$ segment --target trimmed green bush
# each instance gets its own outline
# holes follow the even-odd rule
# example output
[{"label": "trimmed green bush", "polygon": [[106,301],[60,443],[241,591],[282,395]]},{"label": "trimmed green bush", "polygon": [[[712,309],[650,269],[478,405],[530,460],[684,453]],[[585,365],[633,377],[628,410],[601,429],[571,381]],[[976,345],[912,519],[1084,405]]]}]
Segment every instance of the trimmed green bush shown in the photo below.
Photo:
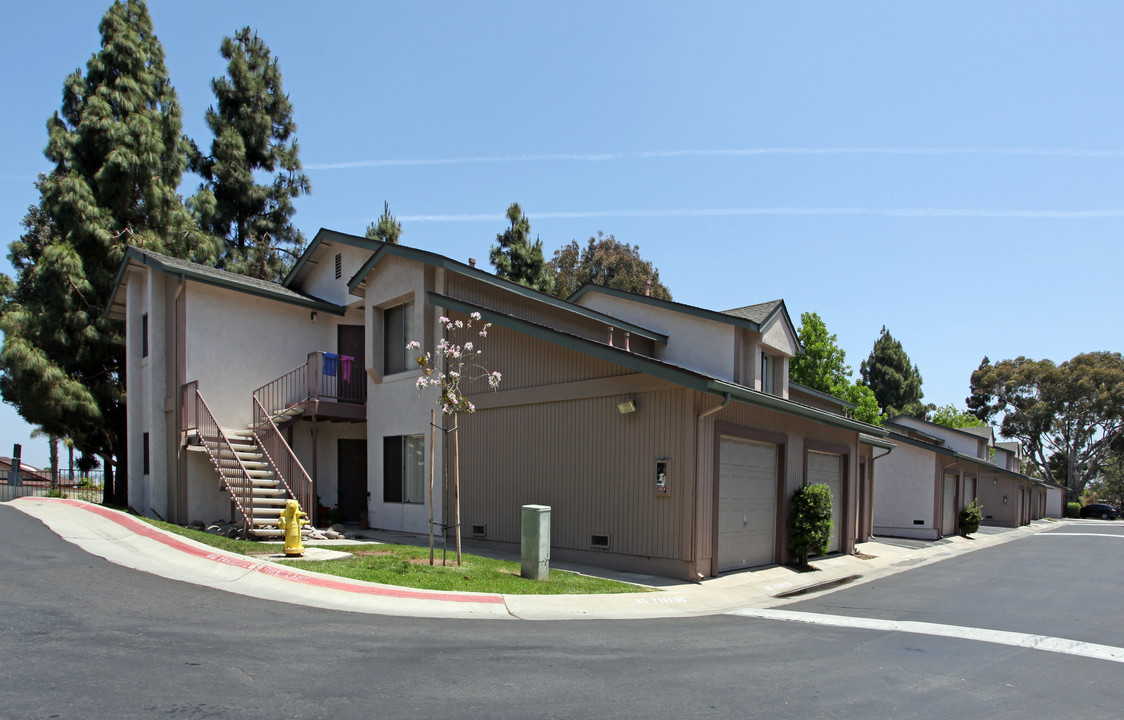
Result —
[{"label": "trimmed green bush", "polygon": [[976,499],[973,499],[971,503],[965,506],[960,510],[959,517],[959,526],[961,535],[967,537],[978,530],[983,518],[983,509]]},{"label": "trimmed green bush", "polygon": [[1081,504],[1077,502],[1068,502],[1065,507],[1065,517],[1070,518],[1077,518],[1080,516]]},{"label": "trimmed green bush", "polygon": [[829,548],[832,529],[831,509],[832,499],[830,487],[822,483],[799,488],[793,495],[788,525],[789,537],[788,547],[790,555],[802,567],[808,567],[808,556],[826,554]]}]

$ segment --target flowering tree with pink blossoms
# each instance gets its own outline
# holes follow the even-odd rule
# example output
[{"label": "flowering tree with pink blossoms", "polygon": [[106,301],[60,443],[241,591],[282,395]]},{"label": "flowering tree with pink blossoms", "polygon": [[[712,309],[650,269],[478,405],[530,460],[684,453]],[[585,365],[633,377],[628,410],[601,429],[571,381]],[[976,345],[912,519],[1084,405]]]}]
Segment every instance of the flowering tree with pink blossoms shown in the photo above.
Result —
[{"label": "flowering tree with pink blossoms", "polygon": [[[481,320],[480,312],[472,312],[467,321],[440,316],[440,321],[445,331],[434,352],[427,351],[423,354],[420,342],[413,340],[407,343],[407,348],[417,353],[416,361],[424,373],[415,383],[420,393],[431,387],[438,390],[437,404],[445,416],[453,416],[453,427],[445,431],[453,434],[453,484],[456,537],[456,565],[461,565],[460,505],[459,498],[459,452],[457,414],[475,412],[475,407],[463,391],[462,384],[466,385],[485,378],[490,389],[497,390],[503,375],[497,371],[489,371],[481,364],[480,357],[483,351],[479,344],[487,335],[492,323],[486,323],[477,330],[473,331],[473,323]],[[431,430],[429,499],[430,511],[430,563],[433,564],[433,443]],[[466,335],[476,338],[459,342],[459,338]],[[434,418],[431,412],[431,427],[435,427]]]}]

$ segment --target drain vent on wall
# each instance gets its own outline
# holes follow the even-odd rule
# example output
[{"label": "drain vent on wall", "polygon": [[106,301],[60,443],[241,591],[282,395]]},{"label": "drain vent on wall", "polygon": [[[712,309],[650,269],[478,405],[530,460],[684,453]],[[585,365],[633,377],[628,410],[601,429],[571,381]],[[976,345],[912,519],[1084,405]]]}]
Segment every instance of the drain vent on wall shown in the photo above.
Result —
[{"label": "drain vent on wall", "polygon": [[609,535],[603,534],[593,534],[591,536],[590,547],[597,549],[608,549],[610,546],[610,539]]},{"label": "drain vent on wall", "polygon": [[481,538],[486,537],[486,525],[482,524],[473,524],[472,527],[472,536]]}]

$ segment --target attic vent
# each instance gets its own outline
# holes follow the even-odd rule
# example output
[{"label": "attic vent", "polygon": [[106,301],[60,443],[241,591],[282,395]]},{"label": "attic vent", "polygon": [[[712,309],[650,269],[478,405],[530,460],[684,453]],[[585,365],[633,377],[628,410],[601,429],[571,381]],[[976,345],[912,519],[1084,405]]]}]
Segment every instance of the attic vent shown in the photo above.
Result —
[{"label": "attic vent", "polygon": [[608,535],[600,534],[593,534],[591,537],[590,544],[591,548],[600,549],[608,549],[610,546],[610,538]]},{"label": "attic vent", "polygon": [[482,524],[472,524],[472,536],[481,538],[486,537],[486,525]]},{"label": "attic vent", "polygon": [[342,276],[342,257],[341,253],[336,253],[334,260],[335,278],[339,280]]},{"label": "attic vent", "polygon": [[918,525],[924,525],[926,521],[922,520],[915,520],[914,519],[913,524]]}]

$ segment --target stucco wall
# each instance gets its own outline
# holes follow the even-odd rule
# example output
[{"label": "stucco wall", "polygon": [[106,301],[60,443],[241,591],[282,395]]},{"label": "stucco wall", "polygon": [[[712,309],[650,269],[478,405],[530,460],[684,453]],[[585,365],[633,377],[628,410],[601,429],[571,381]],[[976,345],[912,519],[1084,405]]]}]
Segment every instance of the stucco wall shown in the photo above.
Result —
[{"label": "stucco wall", "polygon": [[[315,469],[316,492],[322,504],[330,508],[335,507],[338,501],[338,449],[337,440],[342,439],[367,439],[366,423],[346,423],[318,421],[316,425],[317,447]],[[292,438],[291,447],[310,477],[313,477],[313,423],[309,420],[300,420],[292,426]]]},{"label": "stucco wall", "polygon": [[935,525],[937,460],[934,452],[901,443],[889,455],[878,460],[874,465],[874,487],[873,496],[874,534],[897,537],[936,539],[938,530]]},{"label": "stucco wall", "polygon": [[670,336],[667,345],[655,347],[655,357],[681,366],[698,370],[729,381],[735,381],[736,335],[734,326],[658,307],[642,302],[595,292],[588,292],[579,299],[579,304]]},{"label": "stucco wall", "polygon": [[978,495],[980,503],[983,507],[984,518],[981,524],[1014,527],[1017,523],[1020,498],[1018,482],[1013,478],[1006,476],[994,474],[988,474],[985,470],[980,472]]},{"label": "stucco wall", "polygon": [[[341,243],[337,243],[330,246],[322,243],[318,251],[316,264],[309,269],[305,269],[306,274],[298,287],[294,288],[325,301],[346,306],[357,302],[359,298],[348,293],[347,286],[349,280],[373,254],[372,250],[359,248]],[[338,252],[341,257],[341,276],[338,280],[335,276],[335,256]]]},{"label": "stucco wall", "polygon": [[336,325],[341,322],[361,322],[359,311],[350,311],[347,317],[341,318],[321,312],[313,313],[307,309],[234,291],[188,281],[186,317],[186,381],[198,380],[200,392],[222,427],[243,427],[252,420],[252,391],[306,362],[308,353],[317,350],[334,350],[336,345]]},{"label": "stucco wall", "polygon": [[[367,311],[368,370],[371,380],[368,386],[367,420],[368,488],[371,495],[369,506],[369,521],[372,527],[427,534],[429,526],[429,510],[427,504],[387,503],[383,501],[383,443],[386,436],[422,435],[425,439],[426,471],[428,475],[430,408],[437,408],[433,390],[420,395],[415,384],[422,370],[414,369],[388,375],[381,374],[384,354],[383,311],[387,308],[413,301],[415,337],[428,350],[434,349],[434,328],[441,313],[440,309],[428,304],[425,293],[428,287],[440,292],[444,289],[433,284],[444,274],[418,263],[389,256],[367,276],[364,304]],[[434,512],[438,518],[442,509],[440,468],[443,462],[442,445],[438,440],[434,464],[436,469]],[[440,411],[436,418],[441,423]]]}]

